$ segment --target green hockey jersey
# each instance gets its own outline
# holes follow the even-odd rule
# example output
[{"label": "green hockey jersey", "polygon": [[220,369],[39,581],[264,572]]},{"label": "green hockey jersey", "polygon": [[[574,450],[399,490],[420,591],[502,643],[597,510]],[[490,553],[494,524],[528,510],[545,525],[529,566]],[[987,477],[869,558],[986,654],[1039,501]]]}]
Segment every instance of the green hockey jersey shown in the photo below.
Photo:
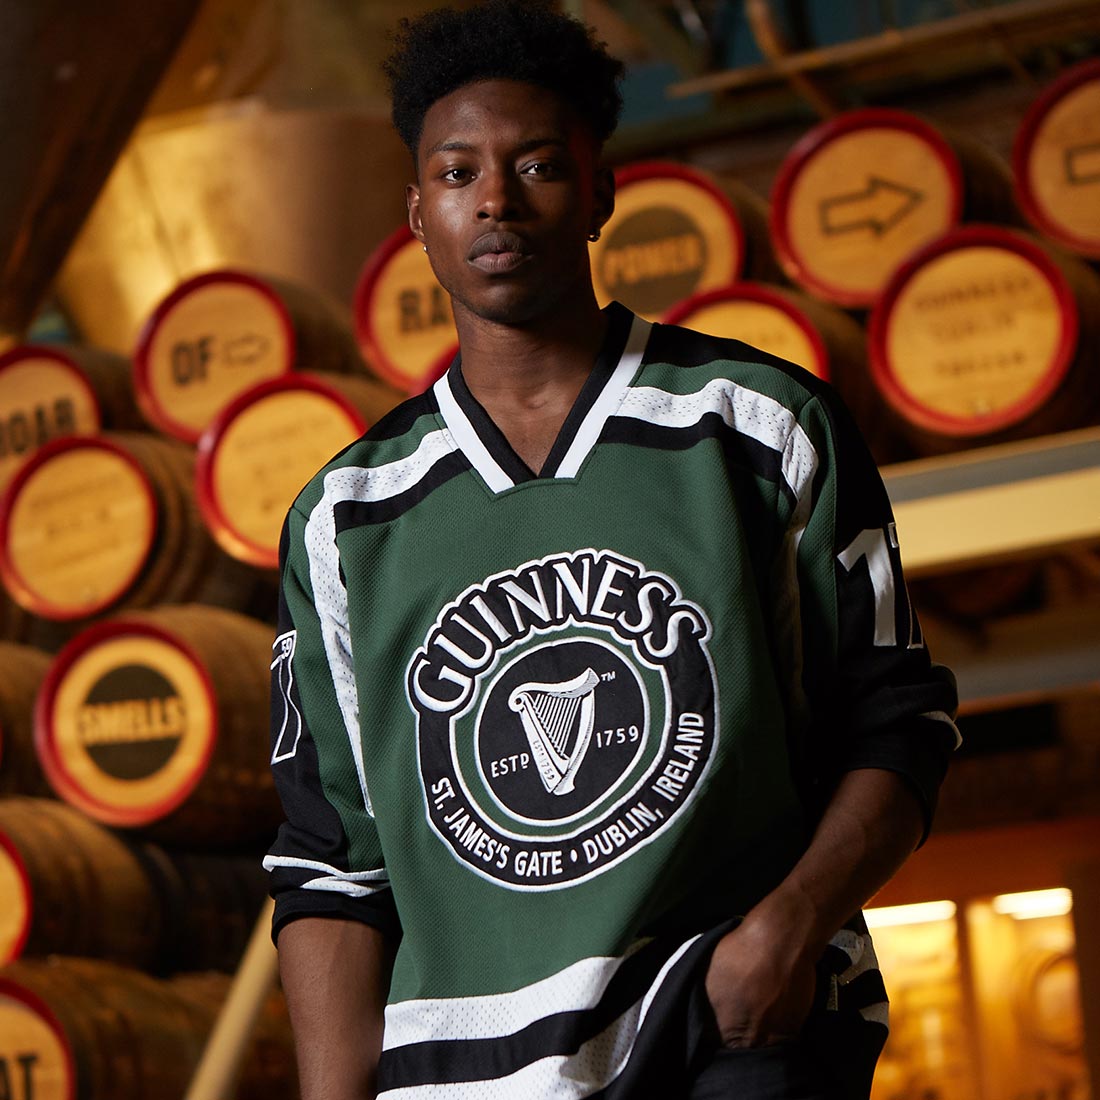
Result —
[{"label": "green hockey jersey", "polygon": [[[930,815],[955,734],[952,678],[930,662],[905,590],[889,503],[871,459],[831,390],[806,372],[739,343],[648,323],[613,304],[604,349],[538,476],[524,465],[466,387],[458,361],[428,393],[406,402],[318,473],[291,508],[284,531],[281,618],[273,665],[273,769],[288,817],[267,859],[276,900],[275,932],[295,917],[319,915],[366,921],[401,936],[386,1015],[380,1096],[492,1100],[673,1095],[698,1052],[687,1039],[703,970],[716,938],[784,877],[801,853],[839,775],[857,767],[887,768],[905,775]],[[885,992],[859,915],[836,937],[823,970],[821,1008],[846,1022],[853,1080],[862,1076],[885,1035]]]}]

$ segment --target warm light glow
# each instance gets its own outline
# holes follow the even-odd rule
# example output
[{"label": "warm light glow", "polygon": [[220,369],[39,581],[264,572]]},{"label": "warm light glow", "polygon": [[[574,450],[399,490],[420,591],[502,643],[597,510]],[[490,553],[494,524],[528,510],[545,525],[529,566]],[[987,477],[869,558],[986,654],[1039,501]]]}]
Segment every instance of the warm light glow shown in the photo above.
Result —
[{"label": "warm light glow", "polygon": [[869,928],[919,924],[952,919],[956,912],[956,906],[954,902],[947,900],[868,909],[864,915]]},{"label": "warm light glow", "polygon": [[1016,919],[1027,919],[1068,914],[1072,908],[1072,896],[1070,890],[1065,887],[1045,890],[998,895],[992,899],[992,908],[996,913],[1010,916]]}]

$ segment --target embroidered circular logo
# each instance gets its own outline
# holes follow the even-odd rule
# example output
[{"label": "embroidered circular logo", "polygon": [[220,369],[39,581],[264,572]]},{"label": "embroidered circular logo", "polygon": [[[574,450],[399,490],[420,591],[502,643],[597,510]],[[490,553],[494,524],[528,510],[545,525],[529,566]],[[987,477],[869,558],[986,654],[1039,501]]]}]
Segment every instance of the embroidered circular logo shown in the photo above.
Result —
[{"label": "embroidered circular logo", "polygon": [[647,706],[640,674],[610,645],[594,638],[548,643],[525,651],[505,667],[490,684],[476,722],[475,733],[480,774],[499,805],[515,820],[530,822],[563,822],[577,819],[621,779],[635,761],[647,738]]},{"label": "embroidered circular logo", "polygon": [[707,648],[711,625],[701,608],[685,600],[670,577],[607,551],[585,550],[530,562],[471,587],[441,613],[408,667],[408,699],[417,717],[421,775],[429,824],[454,857],[481,875],[515,890],[560,889],[602,873],[660,835],[692,800],[714,752],[717,703],[714,674]]}]

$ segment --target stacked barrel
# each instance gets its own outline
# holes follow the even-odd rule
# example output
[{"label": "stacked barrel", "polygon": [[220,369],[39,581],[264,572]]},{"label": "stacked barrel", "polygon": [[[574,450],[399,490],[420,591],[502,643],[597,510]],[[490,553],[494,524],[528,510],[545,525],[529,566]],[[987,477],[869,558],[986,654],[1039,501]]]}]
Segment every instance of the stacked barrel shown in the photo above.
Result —
[{"label": "stacked barrel", "polygon": [[[82,346],[19,346],[0,357],[0,820],[0,1095],[65,1100],[116,1100],[183,1095],[267,893],[261,862],[281,815],[268,764],[269,669],[276,610],[275,574],[281,521],[297,492],[319,467],[398,403],[401,393],[364,364],[346,309],[302,287],[241,270],[200,272],[182,283],[150,314],[131,359]],[[285,1009],[277,996],[264,1012],[237,1090],[241,1098],[292,1091],[294,1075]]]}]

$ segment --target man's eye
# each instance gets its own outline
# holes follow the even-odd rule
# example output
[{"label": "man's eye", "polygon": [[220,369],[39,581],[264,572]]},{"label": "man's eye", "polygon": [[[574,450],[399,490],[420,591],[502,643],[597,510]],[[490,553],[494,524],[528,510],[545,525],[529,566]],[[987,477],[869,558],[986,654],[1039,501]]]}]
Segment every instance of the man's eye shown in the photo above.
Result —
[{"label": "man's eye", "polygon": [[537,161],[525,166],[523,170],[524,174],[532,175],[542,177],[549,177],[557,174],[557,167],[553,162],[547,161]]},{"label": "man's eye", "polygon": [[448,182],[464,182],[470,177],[470,173],[468,169],[459,167],[450,168],[443,172],[441,178]]}]

